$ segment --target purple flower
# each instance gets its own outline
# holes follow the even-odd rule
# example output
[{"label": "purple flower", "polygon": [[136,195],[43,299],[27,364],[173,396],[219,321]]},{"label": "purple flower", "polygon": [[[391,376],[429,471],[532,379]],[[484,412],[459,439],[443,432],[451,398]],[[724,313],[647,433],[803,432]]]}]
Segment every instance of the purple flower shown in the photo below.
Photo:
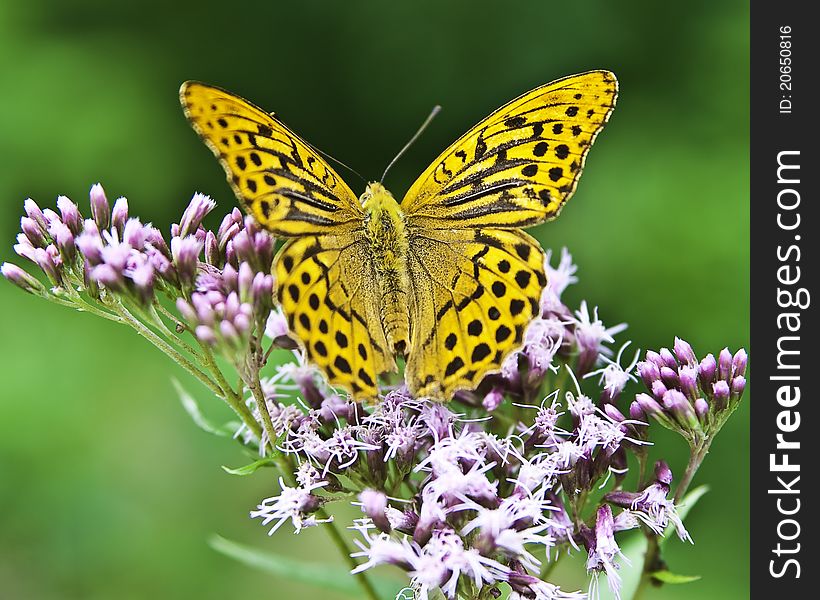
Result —
[{"label": "purple flower", "polygon": [[389,533],[392,527],[386,513],[388,507],[387,496],[382,492],[370,489],[365,489],[359,495],[362,510],[382,532]]},{"label": "purple flower", "polygon": [[289,518],[293,526],[295,533],[299,533],[303,528],[317,525],[321,523],[328,522],[333,519],[316,519],[312,514],[322,506],[322,499],[311,492],[328,484],[326,481],[319,481],[303,487],[292,487],[285,485],[281,477],[279,481],[281,492],[278,496],[266,498],[250,514],[251,518],[260,518],[264,527],[275,521],[274,525],[269,531],[269,535],[273,535]]},{"label": "purple flower", "polygon": [[576,313],[576,319],[574,332],[579,352],[578,365],[575,371],[581,376],[585,375],[597,362],[599,356],[609,356],[613,352],[602,344],[606,343],[613,343],[615,338],[611,337],[625,330],[627,326],[623,323],[609,328],[605,327],[603,323],[598,317],[597,306],[590,315],[586,301],[582,301],[580,309]]},{"label": "purple flower", "polygon": [[172,227],[172,236],[184,238],[188,236],[196,233],[202,221],[207,214],[211,212],[216,205],[214,201],[204,194],[196,193],[182,215],[179,225]]},{"label": "purple flower", "polygon": [[585,543],[588,553],[587,570],[591,572],[605,572],[609,588],[617,600],[620,598],[621,577],[618,572],[620,565],[615,562],[616,557],[622,553],[614,537],[614,521],[611,508],[605,504],[598,508],[594,532],[585,537]]},{"label": "purple flower", "polygon": [[491,412],[498,408],[503,403],[504,397],[503,390],[499,387],[493,387],[484,398],[481,405],[489,412]]},{"label": "purple flower", "polygon": [[668,524],[673,524],[680,539],[692,543],[692,539],[683,524],[672,501],[667,498],[672,480],[672,473],[665,461],[658,461],[655,466],[655,482],[646,487],[642,492],[638,493],[622,491],[612,492],[603,497],[605,501],[624,508],[625,512],[637,518],[659,536],[663,536]]}]

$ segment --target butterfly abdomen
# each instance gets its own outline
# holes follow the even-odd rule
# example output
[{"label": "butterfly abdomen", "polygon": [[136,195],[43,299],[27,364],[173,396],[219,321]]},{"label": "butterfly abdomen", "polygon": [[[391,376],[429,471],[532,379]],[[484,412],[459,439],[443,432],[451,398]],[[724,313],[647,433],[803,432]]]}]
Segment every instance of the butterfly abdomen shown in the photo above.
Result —
[{"label": "butterfly abdomen", "polygon": [[360,200],[365,211],[365,230],[371,256],[378,281],[381,298],[380,313],[382,326],[387,340],[394,354],[404,356],[408,350],[409,327],[409,313],[407,299],[410,284],[408,276],[407,261],[408,244],[404,216],[398,204],[393,197],[381,184],[375,183],[369,185]]}]

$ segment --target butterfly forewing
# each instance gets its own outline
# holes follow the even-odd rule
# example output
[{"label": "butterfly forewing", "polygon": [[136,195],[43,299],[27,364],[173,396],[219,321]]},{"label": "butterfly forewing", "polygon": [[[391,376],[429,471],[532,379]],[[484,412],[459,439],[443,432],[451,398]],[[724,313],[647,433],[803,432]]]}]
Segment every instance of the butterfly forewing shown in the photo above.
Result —
[{"label": "butterfly forewing", "polygon": [[617,92],[617,80],[609,71],[592,71],[561,79],[535,89],[503,106],[470,130],[440,155],[411,187],[401,204],[411,226],[423,229],[462,227],[497,227],[512,228],[527,227],[555,218],[576,187],[588,150],[614,108]]},{"label": "butterfly forewing", "polygon": [[225,170],[230,184],[247,211],[261,224],[276,235],[297,236],[321,233],[333,233],[360,228],[363,216],[357,197],[322,157],[274,117],[241,98],[219,88],[195,82],[187,82],[181,87],[180,98],[186,115],[193,127],[217,157]]},{"label": "butterfly forewing", "polygon": [[498,371],[505,358],[521,346],[526,326],[539,311],[540,296],[545,283],[543,253],[537,242],[524,232],[498,229],[461,229],[457,230],[431,230],[411,236],[408,260],[412,290],[410,300],[412,342],[405,375],[408,386],[414,394],[448,401],[458,389],[474,389],[486,374]]}]

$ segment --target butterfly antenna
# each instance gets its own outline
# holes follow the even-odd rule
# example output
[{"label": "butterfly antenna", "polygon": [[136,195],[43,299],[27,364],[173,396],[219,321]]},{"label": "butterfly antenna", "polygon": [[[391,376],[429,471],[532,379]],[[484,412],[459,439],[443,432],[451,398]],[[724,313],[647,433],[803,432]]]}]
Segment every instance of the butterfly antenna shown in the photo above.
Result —
[{"label": "butterfly antenna", "polygon": [[351,167],[327,153],[309,143],[305,142],[309,147],[326,158],[334,162],[345,169],[357,176],[365,185],[368,183],[364,176],[363,176],[357,171]]},{"label": "butterfly antenna", "polygon": [[382,184],[388,172],[391,168],[398,160],[410,147],[418,138],[437,114],[441,111],[441,105],[436,105],[417,131],[392,160],[388,165],[383,174],[380,180]]}]

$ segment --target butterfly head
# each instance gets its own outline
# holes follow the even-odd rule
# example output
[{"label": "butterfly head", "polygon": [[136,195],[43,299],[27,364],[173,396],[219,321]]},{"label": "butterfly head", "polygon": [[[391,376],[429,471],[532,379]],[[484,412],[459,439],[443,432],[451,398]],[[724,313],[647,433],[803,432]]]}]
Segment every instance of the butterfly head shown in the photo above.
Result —
[{"label": "butterfly head", "polygon": [[362,207],[366,210],[377,205],[382,205],[389,202],[389,200],[395,201],[391,193],[379,182],[372,182],[367,185],[365,190],[359,199]]}]

